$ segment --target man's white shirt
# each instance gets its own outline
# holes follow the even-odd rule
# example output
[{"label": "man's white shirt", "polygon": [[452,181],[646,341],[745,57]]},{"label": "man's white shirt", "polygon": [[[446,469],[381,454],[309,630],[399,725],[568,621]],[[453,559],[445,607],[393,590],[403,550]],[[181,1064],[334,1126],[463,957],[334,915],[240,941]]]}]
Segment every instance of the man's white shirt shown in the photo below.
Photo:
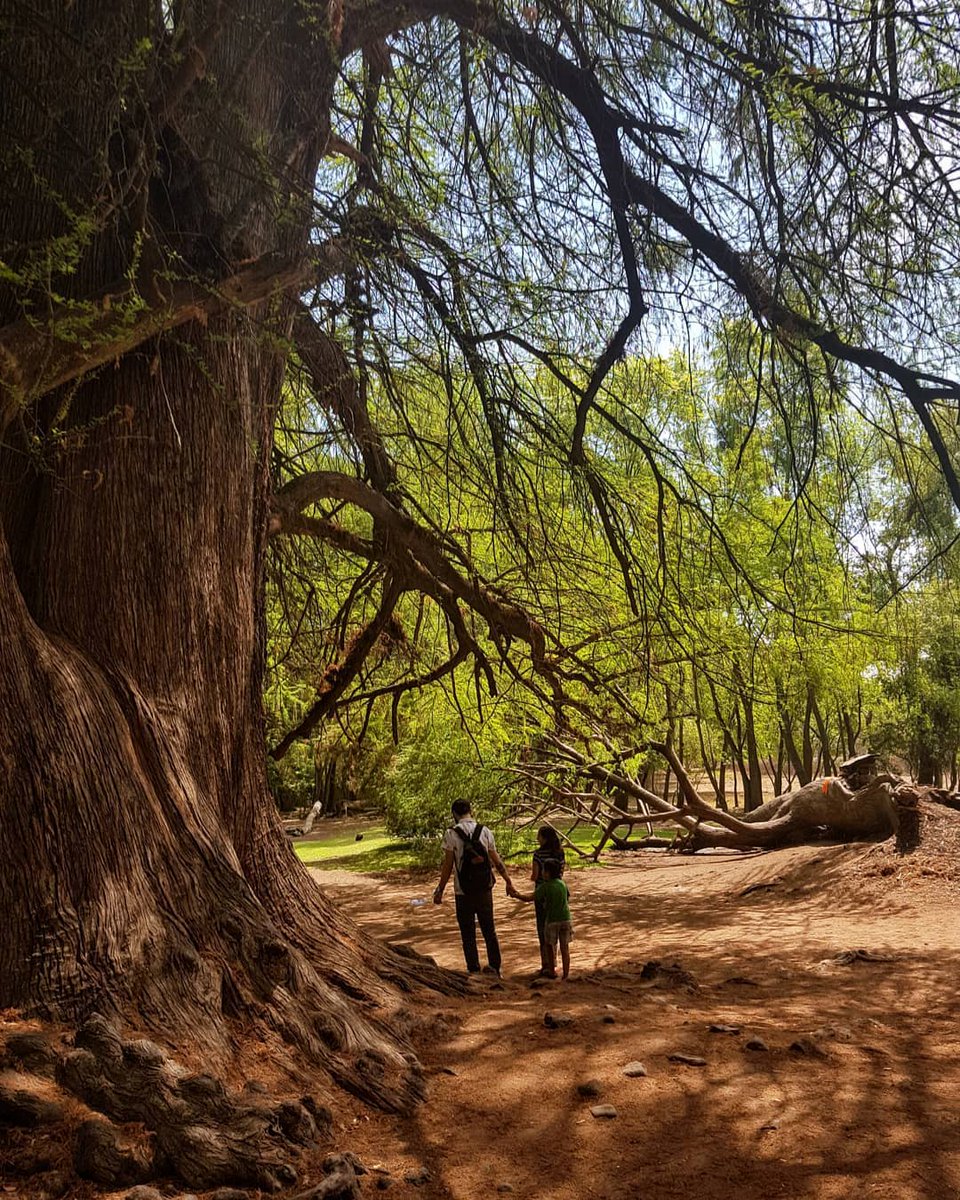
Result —
[{"label": "man's white shirt", "polygon": [[[458,826],[468,838],[472,836],[478,822],[471,817],[465,817],[458,822],[456,826],[447,831],[443,838],[442,847],[443,851],[453,851],[454,855],[455,868],[453,874],[455,894],[462,895],[459,878],[459,870],[465,843],[455,831]],[[494,836],[488,827],[484,825],[480,837],[480,843],[486,847],[488,853],[496,850],[495,840]]]}]

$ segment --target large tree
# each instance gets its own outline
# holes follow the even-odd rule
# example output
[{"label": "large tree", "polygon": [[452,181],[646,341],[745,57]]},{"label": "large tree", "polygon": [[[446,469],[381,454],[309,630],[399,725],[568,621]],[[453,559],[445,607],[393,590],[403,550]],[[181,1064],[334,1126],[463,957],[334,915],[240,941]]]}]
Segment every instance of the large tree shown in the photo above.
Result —
[{"label": "large tree", "polygon": [[[336,0],[38,4],[0,2],[0,261],[0,750],[2,794],[0,1005],[72,1022],[105,1008],[227,1052],[234,1022],[253,1015],[357,1092],[400,1105],[418,1092],[417,1078],[387,1029],[393,982],[432,973],[364,940],[320,897],[283,841],[265,784],[262,709],[265,564],[271,539],[310,538],[362,565],[373,612],[324,677],[316,702],[292,737],[308,733],[337,706],[373,648],[391,634],[399,597],[413,590],[435,604],[449,631],[450,656],[429,678],[472,656],[490,687],[497,654],[560,716],[578,684],[601,685],[506,589],[480,577],[466,539],[413,505],[396,466],[401,443],[437,464],[444,447],[404,409],[405,380],[424,370],[440,381],[476,492],[495,499],[503,530],[532,545],[543,456],[565,466],[573,495],[603,532],[635,613],[647,602],[634,515],[607,470],[605,429],[631,439],[657,499],[652,524],[691,508],[723,546],[707,494],[691,480],[667,428],[619,420],[614,365],[627,348],[688,330],[707,338],[721,310],[749,323],[758,400],[743,437],[762,414],[792,432],[787,473],[800,495],[824,404],[854,403],[901,440],[914,422],[957,503],[954,350],[958,213],[953,162],[960,94],[955,13],[779,4],[489,4],[479,0]],[[286,362],[295,360],[338,443],[329,470],[303,472],[273,441]],[[556,381],[547,396],[532,365]]]}]

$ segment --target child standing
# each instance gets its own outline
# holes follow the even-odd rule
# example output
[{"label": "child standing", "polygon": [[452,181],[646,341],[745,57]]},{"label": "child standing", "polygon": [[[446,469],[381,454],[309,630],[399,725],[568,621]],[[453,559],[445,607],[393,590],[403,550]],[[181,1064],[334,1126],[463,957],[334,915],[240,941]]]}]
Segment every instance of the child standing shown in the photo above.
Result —
[{"label": "child standing", "polygon": [[541,880],[531,894],[522,894],[512,888],[512,895],[518,900],[542,904],[544,915],[542,950],[544,967],[541,973],[550,978],[556,978],[556,952],[559,944],[562,966],[562,977],[565,981],[569,975],[569,946],[573,936],[573,929],[569,906],[569,889],[559,876],[562,866],[557,860],[548,858],[541,863]]},{"label": "child standing", "polygon": [[[543,881],[543,864],[551,860],[559,866],[555,877],[562,878],[565,865],[565,857],[557,831],[551,825],[542,825],[537,834],[538,848],[534,851],[530,877],[535,886]],[[541,976],[555,977],[555,967],[549,962],[544,936],[545,915],[542,900],[534,902],[541,960]]]}]

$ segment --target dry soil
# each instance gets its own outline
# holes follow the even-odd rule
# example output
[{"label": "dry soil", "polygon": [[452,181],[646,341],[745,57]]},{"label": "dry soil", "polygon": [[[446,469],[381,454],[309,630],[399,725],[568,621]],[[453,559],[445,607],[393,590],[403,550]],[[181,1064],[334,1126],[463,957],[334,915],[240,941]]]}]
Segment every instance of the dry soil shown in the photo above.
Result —
[{"label": "dry soil", "polygon": [[[468,1200],[503,1193],[536,1200],[709,1200],[864,1196],[887,1200],[956,1200],[960,1195],[960,1035],[957,996],[960,962],[960,843],[957,814],[931,812],[926,822],[927,846],[914,856],[898,857],[891,846],[809,847],[755,855],[621,855],[611,865],[568,873],[576,934],[571,981],[530,986],[538,963],[532,907],[509,900],[498,886],[496,908],[504,959],[504,980],[478,979],[467,999],[423,1002],[430,1034],[419,1048],[430,1078],[430,1100],[409,1119],[356,1114],[341,1135],[367,1165],[389,1171],[391,1196]],[[370,932],[408,945],[452,968],[463,968],[452,903],[429,904],[432,878],[384,879],[317,871],[318,879]],[[651,959],[689,974],[642,973]],[[431,1179],[417,1186],[403,1176],[425,1168]],[[622,1068],[642,1061],[647,1075],[629,1078]],[[613,1105],[615,1118],[594,1117],[591,1108]],[[573,1018],[557,1029],[545,1025],[547,1015]],[[699,1066],[671,1060],[676,1053],[706,1060]]]}]

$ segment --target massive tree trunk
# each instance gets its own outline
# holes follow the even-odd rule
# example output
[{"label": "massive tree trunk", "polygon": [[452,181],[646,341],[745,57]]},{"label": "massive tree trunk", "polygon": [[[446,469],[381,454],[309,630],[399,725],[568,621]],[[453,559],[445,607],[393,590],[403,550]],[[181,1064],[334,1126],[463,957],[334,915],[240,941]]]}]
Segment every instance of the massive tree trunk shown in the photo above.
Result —
[{"label": "massive tree trunk", "polygon": [[[101,1012],[163,1033],[171,1045],[200,1044],[214,1062],[231,1054],[238,1029],[254,1027],[325,1068],[326,1077],[387,1106],[404,1107],[420,1092],[420,1080],[389,1020],[402,987],[439,974],[368,941],[327,903],[286,843],[266,787],[260,699],[264,651],[263,584],[273,423],[291,308],[282,298],[157,337],[73,389],[60,389],[0,431],[0,816],[5,834],[0,849],[0,1006],[71,1024]],[[241,257],[305,252],[309,214],[295,190],[307,196],[323,140],[334,63],[292,55],[297,8],[251,4],[203,47],[207,84],[184,89],[176,120],[167,103],[173,84],[149,98],[163,69],[146,70],[131,93],[121,85],[149,28],[149,6],[52,6],[28,30],[6,11],[0,63],[0,107],[33,157],[17,159],[3,183],[3,258],[26,277],[37,268],[31,250],[62,237],[61,254],[76,254],[76,271],[51,258],[50,287],[65,295],[89,295],[135,267],[135,243],[179,271],[228,271]],[[125,182],[142,199],[143,223],[130,227],[131,198],[110,207],[121,181],[114,157],[141,161],[142,177]],[[0,317],[9,322],[44,300],[23,287],[0,289]],[[283,181],[255,175],[265,149],[290,172]],[[61,199],[94,223],[79,230]]]}]

